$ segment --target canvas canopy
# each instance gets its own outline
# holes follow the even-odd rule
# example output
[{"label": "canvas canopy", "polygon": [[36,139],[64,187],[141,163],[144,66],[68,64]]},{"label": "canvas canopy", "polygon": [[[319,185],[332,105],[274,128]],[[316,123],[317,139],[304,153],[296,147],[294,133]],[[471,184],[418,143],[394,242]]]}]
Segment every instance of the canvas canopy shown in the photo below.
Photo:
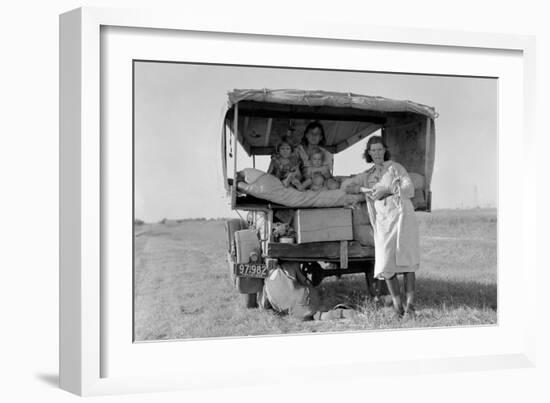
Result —
[{"label": "canvas canopy", "polygon": [[348,93],[286,89],[273,90],[265,89],[236,89],[228,93],[228,109],[225,116],[229,129],[234,132],[235,105],[238,104],[238,140],[249,155],[270,155],[276,145],[284,136],[296,144],[300,143],[306,125],[313,120],[320,120],[324,126],[326,138],[325,148],[335,154],[347,148],[381,128],[434,119],[437,115],[434,108],[407,100],[395,100],[377,96],[370,96]]},{"label": "canvas canopy", "polygon": [[415,197],[417,209],[430,210],[431,192],[430,188],[435,156],[435,131],[434,120],[438,115],[434,108],[429,106],[407,100],[395,100],[377,96],[369,96],[350,93],[286,89],[236,89],[228,93],[228,104],[224,111],[222,134],[222,167],[226,191],[230,191],[227,175],[227,157],[232,154],[234,164],[233,178],[236,177],[237,167],[231,139],[227,140],[227,128],[249,156],[270,155],[274,153],[276,145],[284,138],[294,145],[300,144],[304,136],[305,127],[313,120],[319,120],[324,128],[326,141],[323,147],[333,154],[339,153],[379,130],[390,151],[392,160],[400,163],[410,173],[422,177],[422,185],[417,188]]}]

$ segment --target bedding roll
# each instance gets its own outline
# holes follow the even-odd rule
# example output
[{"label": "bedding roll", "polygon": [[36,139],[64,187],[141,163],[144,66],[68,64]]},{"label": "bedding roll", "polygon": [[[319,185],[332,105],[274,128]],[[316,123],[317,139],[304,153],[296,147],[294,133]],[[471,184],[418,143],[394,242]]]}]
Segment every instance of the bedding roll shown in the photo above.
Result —
[{"label": "bedding roll", "polygon": [[253,168],[246,168],[241,172],[246,181],[238,184],[239,190],[255,197],[263,199],[286,206],[298,208],[313,207],[342,207],[351,205],[363,201],[365,196],[348,194],[340,189],[335,190],[301,191],[291,187],[284,187],[279,179],[272,175],[263,172]]}]

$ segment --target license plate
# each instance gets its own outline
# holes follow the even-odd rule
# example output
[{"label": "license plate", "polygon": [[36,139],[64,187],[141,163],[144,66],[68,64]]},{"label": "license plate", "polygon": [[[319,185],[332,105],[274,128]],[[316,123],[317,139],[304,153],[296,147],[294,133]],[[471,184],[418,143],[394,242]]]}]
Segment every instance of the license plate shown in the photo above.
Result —
[{"label": "license plate", "polygon": [[242,277],[263,278],[267,278],[268,274],[268,269],[266,264],[241,263],[235,263],[234,265],[235,275]]}]

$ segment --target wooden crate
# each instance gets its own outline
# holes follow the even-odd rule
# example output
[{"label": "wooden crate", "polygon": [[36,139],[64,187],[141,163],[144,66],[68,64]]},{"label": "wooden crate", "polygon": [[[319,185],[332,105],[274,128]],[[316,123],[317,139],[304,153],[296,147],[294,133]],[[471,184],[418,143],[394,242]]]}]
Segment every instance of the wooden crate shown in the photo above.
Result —
[{"label": "wooden crate", "polygon": [[345,208],[318,208],[316,209],[300,209],[296,210],[294,218],[294,228],[296,232],[296,242],[299,244],[315,242],[320,242],[349,240],[353,240],[352,221],[351,209]]}]

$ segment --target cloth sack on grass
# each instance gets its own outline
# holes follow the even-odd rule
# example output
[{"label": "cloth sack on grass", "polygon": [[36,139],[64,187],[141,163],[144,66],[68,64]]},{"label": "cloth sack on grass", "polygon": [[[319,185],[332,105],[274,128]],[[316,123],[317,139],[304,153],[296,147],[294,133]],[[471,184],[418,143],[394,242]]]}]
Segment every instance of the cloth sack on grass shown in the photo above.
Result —
[{"label": "cloth sack on grass", "polygon": [[311,286],[309,282],[299,269],[299,263],[283,263],[271,272],[269,276],[265,281],[264,287],[260,299],[260,306],[264,308],[271,308],[280,313],[286,314],[304,320],[326,320],[353,319],[357,317],[357,313],[350,305],[344,304],[339,304],[328,311],[321,311],[320,297],[317,290]]},{"label": "cloth sack on grass", "polygon": [[312,287],[300,270],[299,263],[283,263],[273,270],[265,280],[263,292],[263,296],[275,311],[293,316],[301,319],[308,320],[313,319],[313,315],[319,310],[320,302],[319,294],[316,289]]}]

